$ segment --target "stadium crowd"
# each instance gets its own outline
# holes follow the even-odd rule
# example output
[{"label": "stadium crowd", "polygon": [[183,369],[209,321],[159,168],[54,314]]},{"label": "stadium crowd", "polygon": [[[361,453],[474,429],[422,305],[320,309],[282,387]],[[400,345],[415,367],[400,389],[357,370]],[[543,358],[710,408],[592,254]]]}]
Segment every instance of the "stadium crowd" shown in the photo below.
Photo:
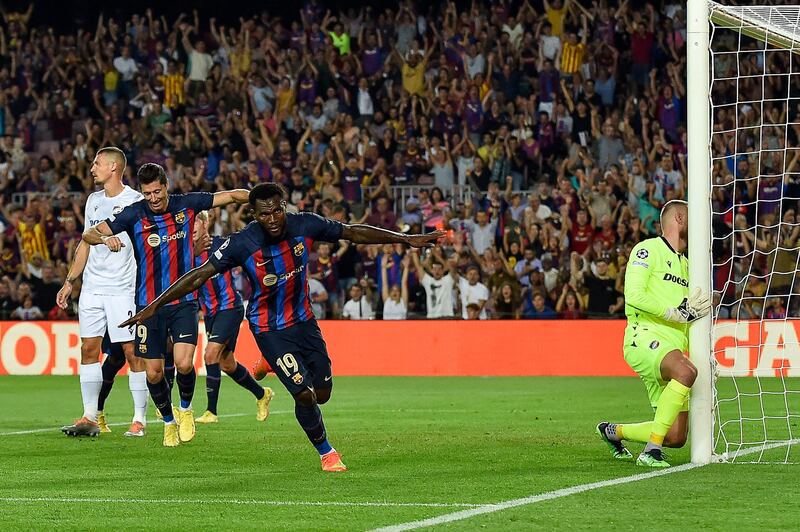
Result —
[{"label": "stadium crowd", "polygon": [[[399,231],[447,230],[447,245],[433,253],[413,253],[400,247],[317,244],[310,270],[311,297],[318,317],[360,319],[446,318],[483,319],[570,319],[620,317],[624,311],[622,288],[627,258],[635,242],[658,233],[658,212],[665,202],[686,197],[685,65],[686,19],[683,4],[666,0],[659,9],[648,3],[576,0],[398,3],[395,9],[336,10],[333,3],[307,0],[294,18],[281,19],[262,11],[229,27],[196,11],[171,20],[149,9],[126,20],[99,15],[96,26],[62,34],[36,24],[35,6],[24,13],[4,12],[0,33],[0,148],[1,255],[0,316],[5,319],[73,319],[76,310],[56,308],[54,300],[84,226],[84,198],[95,189],[88,171],[97,148],[118,145],[128,155],[127,182],[134,187],[136,167],[148,161],[165,165],[174,191],[213,191],[274,181],[285,184],[290,211],[311,211],[344,221],[364,222]],[[246,208],[211,213],[214,234],[230,234],[249,220]]]}]

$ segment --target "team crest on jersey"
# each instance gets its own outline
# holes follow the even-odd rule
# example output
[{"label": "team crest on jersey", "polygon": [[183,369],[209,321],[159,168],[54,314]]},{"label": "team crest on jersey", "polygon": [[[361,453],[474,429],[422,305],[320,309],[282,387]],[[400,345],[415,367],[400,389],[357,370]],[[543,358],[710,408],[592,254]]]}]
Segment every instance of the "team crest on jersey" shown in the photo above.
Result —
[{"label": "team crest on jersey", "polygon": [[139,352],[142,353],[147,353],[147,345],[145,344],[139,344]]},{"label": "team crest on jersey", "polygon": [[300,256],[303,254],[304,250],[304,244],[301,242],[294,246],[293,251],[293,252],[295,256]]},{"label": "team crest on jersey", "polygon": [[653,341],[652,343],[651,341],[650,348],[653,350],[657,349],[659,346],[660,345],[658,341]]},{"label": "team crest on jersey", "polygon": [[295,373],[292,378],[293,382],[297,385],[299,385],[301,384],[303,380],[303,376],[299,373]]},{"label": "team crest on jersey", "polygon": [[642,259],[644,259],[648,258],[649,254],[647,250],[643,248],[638,250],[636,254],[637,258]]},{"label": "team crest on jersey", "polygon": [[263,277],[262,281],[265,286],[272,286],[276,284],[278,280],[278,279],[277,275],[273,274],[268,274]]},{"label": "team crest on jersey", "polygon": [[666,261],[667,264],[670,269],[672,266],[671,261],[667,260],[669,261]]},{"label": "team crest on jersey", "polygon": [[152,247],[157,247],[160,245],[161,241],[161,237],[157,234],[150,234],[147,238],[147,243]]},{"label": "team crest on jersey", "polygon": [[175,215],[175,221],[177,224],[181,224],[185,223],[186,219],[185,213],[182,211]]},{"label": "team crest on jersey", "polygon": [[117,215],[121,213],[124,209],[124,207],[122,206],[115,206],[112,210],[112,215],[116,216]]}]

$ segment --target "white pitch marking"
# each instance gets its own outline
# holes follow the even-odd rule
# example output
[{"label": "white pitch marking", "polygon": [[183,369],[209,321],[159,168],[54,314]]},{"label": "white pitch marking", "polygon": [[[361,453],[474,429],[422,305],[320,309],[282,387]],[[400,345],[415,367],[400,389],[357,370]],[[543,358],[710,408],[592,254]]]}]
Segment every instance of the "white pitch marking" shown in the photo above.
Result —
[{"label": "white pitch marking", "polygon": [[457,503],[411,502],[406,503],[381,501],[348,502],[342,501],[285,501],[246,499],[142,499],[120,498],[71,498],[49,497],[0,497],[0,502],[17,503],[35,503],[42,502],[65,503],[101,503],[124,504],[170,504],[170,503],[199,505],[218,504],[274,506],[323,506],[346,507],[423,507],[442,508],[465,507],[480,507],[480,504]]},{"label": "white pitch marking", "polygon": [[[514,499],[492,504],[488,504],[431,518],[408,522],[375,529],[371,532],[397,532],[422,528],[463,520],[486,514],[560,498],[597,489],[616,486],[694,469],[701,467],[705,464],[688,463],[683,465],[650,472],[569,487],[523,498]],[[752,454],[779,447],[800,443],[800,440],[790,440],[785,442],[779,442],[748,449],[732,454],[737,457]]]}]

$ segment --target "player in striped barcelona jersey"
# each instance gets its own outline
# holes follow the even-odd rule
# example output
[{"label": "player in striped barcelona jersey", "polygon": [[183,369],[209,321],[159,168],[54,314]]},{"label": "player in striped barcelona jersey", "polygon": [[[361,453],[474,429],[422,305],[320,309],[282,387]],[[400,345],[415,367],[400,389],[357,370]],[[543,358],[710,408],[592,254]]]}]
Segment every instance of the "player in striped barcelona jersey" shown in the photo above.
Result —
[{"label": "player in striped barcelona jersey", "polygon": [[250,191],[249,202],[255,219],[243,229],[229,237],[209,258],[207,262],[183,276],[147,307],[121,325],[125,326],[147,322],[168,302],[192,293],[213,276],[238,266],[242,267],[253,287],[247,313],[250,326],[262,355],[294,399],[296,418],[320,456],[323,471],[346,471],[340,455],[329,443],[319,405],[329,401],[333,384],[330,361],[325,342],[312,312],[308,292],[307,265],[314,241],[337,242],[343,239],[358,244],[402,243],[415,247],[431,247],[445,233],[438,231],[423,235],[407,235],[363,224],[350,225],[323,218],[311,213],[286,214],[286,190],[277,183],[258,184]]},{"label": "player in striped barcelona jersey", "polygon": [[[120,252],[122,244],[117,234],[124,233],[130,238],[137,264],[135,290],[137,309],[142,309],[152,302],[173,283],[194,266],[193,228],[196,214],[207,209],[248,201],[248,190],[239,190],[205,193],[169,194],[167,174],[160,165],[148,163],[141,166],[137,175],[143,199],[128,206],[113,219],[108,219],[83,233],[83,240],[94,246],[104,244],[113,252]],[[178,298],[173,298],[153,317],[135,327],[136,355],[145,361],[147,387],[164,420],[164,445],[170,447],[193,440],[195,433],[195,424],[192,406],[196,377],[193,360],[197,340],[198,306],[196,294],[192,291]],[[170,389],[164,377],[164,358],[168,336],[173,339],[175,365],[177,369],[176,381],[180,397],[177,419],[173,414]]]},{"label": "player in striped barcelona jersey", "polygon": [[631,459],[632,455],[623,444],[623,440],[645,443],[644,450],[637,459],[637,465],[656,468],[669,467],[661,447],[682,447],[686,442],[688,431],[689,393],[697,374],[697,369],[684,354],[688,349],[689,323],[708,314],[711,307],[708,296],[698,287],[689,295],[688,260],[684,254],[688,239],[688,209],[685,201],[672,200],[664,206],[661,213],[662,236],[642,241],[633,248],[626,269],[624,290],[627,321],[623,350],[625,360],[640,377],[645,385],[654,413],[654,420],[638,423],[613,423],[601,422],[596,429],[616,459]]},{"label": "player in striped barcelona jersey", "polygon": [[[205,317],[204,321],[208,340],[204,357],[207,372],[206,385],[208,404],[206,411],[194,421],[204,424],[218,422],[217,407],[222,370],[238,384],[252,393],[256,399],[256,420],[265,421],[269,414],[269,405],[274,393],[271,388],[262,388],[244,367],[233,357],[244,313],[242,298],[234,287],[234,280],[230,270],[214,276],[199,288],[198,295],[201,307]],[[194,232],[195,247],[197,254],[195,258],[195,266],[200,266],[208,260],[209,253],[214,253],[227,239],[217,236],[210,237],[208,229],[209,220],[207,211],[201,211],[195,219]],[[210,249],[205,249],[201,242],[210,239]]]}]

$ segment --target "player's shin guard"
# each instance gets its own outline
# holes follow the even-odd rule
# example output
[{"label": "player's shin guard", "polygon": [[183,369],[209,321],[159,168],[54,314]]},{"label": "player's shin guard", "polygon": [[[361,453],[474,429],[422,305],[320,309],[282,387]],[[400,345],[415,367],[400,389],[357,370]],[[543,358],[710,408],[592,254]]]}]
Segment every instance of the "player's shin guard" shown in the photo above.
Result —
[{"label": "player's shin guard", "polygon": [[219,363],[207,364],[206,369],[207,374],[206,379],[206,388],[208,403],[207,410],[213,414],[217,414],[217,407],[220,388],[221,372]]},{"label": "player's shin guard", "polygon": [[134,411],[133,422],[139,422],[146,426],[146,412],[148,396],[148,388],[146,380],[146,371],[129,372],[129,388],[132,396],[134,407]]},{"label": "player's shin guard", "polygon": [[99,394],[102,384],[102,372],[100,362],[91,364],[80,364],[79,374],[84,411],[84,416],[92,421],[97,421],[98,403]]},{"label": "player's shin guard", "polygon": [[113,356],[107,356],[101,366],[102,378],[102,384],[98,399],[98,410],[103,412],[105,402],[113,386],[115,377],[125,364],[125,360],[124,355],[121,359]]},{"label": "player's shin guard", "polygon": [[180,407],[183,409],[187,409],[191,407],[192,400],[195,388],[196,378],[196,372],[192,366],[191,372],[185,374],[180,372],[177,373],[176,378],[178,388],[180,397]]},{"label": "player's shin guard", "polygon": [[624,440],[644,443],[648,442],[652,431],[653,421],[648,421],[648,422],[625,424],[619,424],[616,429],[619,437]]},{"label": "player's shin guard", "polygon": [[315,404],[311,407],[308,407],[295,403],[295,412],[297,420],[305,432],[310,441],[317,449],[321,455],[326,454],[332,450],[331,446],[328,443],[324,424],[319,406]]},{"label": "player's shin guard", "polygon": [[164,422],[167,423],[175,422],[172,409],[170,389],[166,381],[163,377],[159,382],[155,383],[147,382],[147,387],[155,405],[161,413]]},{"label": "player's shin guard", "polygon": [[663,391],[658,401],[648,446],[661,447],[665,437],[681,410],[690,392],[690,388],[673,379],[667,385]]},{"label": "player's shin guard", "polygon": [[264,388],[260,385],[258,383],[241,363],[237,363],[237,366],[233,373],[228,373],[229,376],[233,378],[235,382],[252,393],[257,399],[261,399],[264,395]]}]

